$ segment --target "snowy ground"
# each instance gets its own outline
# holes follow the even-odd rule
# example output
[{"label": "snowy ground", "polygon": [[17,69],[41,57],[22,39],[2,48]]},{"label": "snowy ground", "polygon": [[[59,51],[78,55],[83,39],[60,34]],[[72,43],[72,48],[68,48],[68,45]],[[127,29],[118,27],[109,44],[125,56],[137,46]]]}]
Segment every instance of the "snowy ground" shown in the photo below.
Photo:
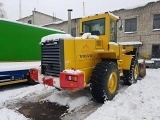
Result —
[{"label": "snowy ground", "polygon": [[[111,101],[107,101],[100,107],[96,111],[86,118],[86,120],[160,120],[160,93],[159,95],[160,89],[160,81],[159,77],[160,69],[147,69],[147,75],[144,79],[133,85],[127,88],[122,92],[118,93],[115,98]],[[44,101],[57,102],[62,105],[66,105],[69,106],[68,112],[69,111],[71,111],[80,106],[82,106],[86,104],[89,104],[92,98],[92,97],[88,89],[72,93],[73,92],[63,91],[57,91],[52,87],[44,87],[44,86],[39,84],[39,85],[32,86],[28,86],[21,88],[6,90],[0,90],[0,120],[29,120],[29,118],[27,118],[21,114],[17,112],[18,106],[13,106],[16,104],[20,102],[27,102]]]},{"label": "snowy ground", "polygon": [[87,118],[85,119],[88,120],[160,120],[160,81],[159,77],[160,69],[151,69],[147,70],[147,76],[142,81],[138,81],[138,83],[131,86],[127,88],[124,92],[117,95],[114,99],[115,100],[105,102],[105,104],[94,113]]}]

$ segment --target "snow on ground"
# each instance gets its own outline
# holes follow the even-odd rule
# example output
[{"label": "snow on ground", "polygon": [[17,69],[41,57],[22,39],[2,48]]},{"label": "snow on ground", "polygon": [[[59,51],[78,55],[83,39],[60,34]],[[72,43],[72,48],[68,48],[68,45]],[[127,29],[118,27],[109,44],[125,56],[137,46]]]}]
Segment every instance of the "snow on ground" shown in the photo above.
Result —
[{"label": "snow on ground", "polygon": [[[59,91],[57,90],[53,87],[47,87],[41,84],[38,84],[38,85],[15,89],[14,90],[10,90],[0,91],[0,96],[4,96],[0,98],[0,120],[14,120],[14,119],[10,119],[12,116],[16,120],[25,120],[28,118],[22,117],[23,115],[19,113],[17,115],[17,112],[13,110],[7,108],[8,104],[11,105],[9,104],[13,105],[14,103],[18,103],[19,101],[26,102],[35,102],[37,98],[37,96],[43,95],[48,93],[52,93],[47,97],[39,100],[40,101],[46,101],[55,102],[61,105],[65,106],[69,106],[68,112],[69,110],[69,112],[80,106],[81,106],[89,102],[91,99],[92,98],[90,93],[88,89],[86,89],[82,91],[71,92],[67,91]],[[15,110],[19,108],[14,108]]]},{"label": "snow on ground", "polygon": [[0,91],[0,97],[1,95],[0,102],[0,120],[29,120],[26,118],[21,114],[16,112],[17,107],[16,109],[15,107],[15,110],[13,110],[6,108],[7,104],[13,104],[18,102],[22,100],[28,102],[26,101],[30,101],[34,102],[36,98],[35,98],[37,94],[46,94],[48,92],[53,91],[54,88],[52,87],[44,87],[44,85],[40,84],[38,84],[38,85],[21,88],[10,90]]},{"label": "snow on ground", "polygon": [[[160,69],[147,69],[147,75],[144,79],[133,85],[132,85],[122,92],[118,93],[112,101],[106,101],[103,106],[86,118],[86,120],[160,120],[160,101],[160,93],[159,95],[160,89],[160,80],[158,76],[159,72],[160,74]],[[1,98],[0,99],[0,120],[28,120],[24,116],[16,111],[17,108],[12,109],[8,108],[7,104],[11,104],[16,103],[19,101],[30,101],[34,102],[38,95],[43,95],[48,93],[52,93],[49,96],[39,100],[41,101],[45,101],[56,102],[61,105],[65,105],[69,106],[69,111],[71,111],[78,107],[89,103],[92,97],[88,89],[87,89],[80,91],[75,92],[63,91],[58,91],[56,90],[52,87],[46,87],[41,84],[40,84],[33,86],[29,86],[21,88],[8,90],[1,90],[0,93]]]},{"label": "snow on ground", "polygon": [[0,111],[0,120],[30,120],[21,114],[19,113],[18,113],[15,111],[10,109],[4,108],[3,107]]},{"label": "snow on ground", "polygon": [[92,97],[88,89],[83,89],[85,90],[73,92],[67,91],[62,91],[64,92],[58,91],[56,91],[51,95],[45,99],[43,99],[51,102],[55,102],[59,104],[64,106],[68,106],[69,107],[68,112],[69,112],[82,105],[86,104],[90,101]]},{"label": "snow on ground", "polygon": [[159,77],[160,69],[147,69],[147,75],[143,80],[139,81],[138,82],[138,83],[131,86],[126,89],[123,93],[119,93],[112,101],[106,101],[105,104],[87,118],[85,119],[88,120],[160,120],[160,93],[160,81]]},{"label": "snow on ground", "polygon": [[[0,98],[0,109],[1,107],[2,106],[8,102],[12,102],[13,100],[16,101],[19,99],[21,99],[27,96],[31,96],[33,94],[41,94],[49,92],[50,90],[54,90],[53,89],[52,87],[44,87],[44,85],[40,84],[38,84],[38,85],[20,88],[11,90],[1,91],[0,92],[0,96],[4,96]],[[34,100],[35,99],[31,100],[34,101]]]}]

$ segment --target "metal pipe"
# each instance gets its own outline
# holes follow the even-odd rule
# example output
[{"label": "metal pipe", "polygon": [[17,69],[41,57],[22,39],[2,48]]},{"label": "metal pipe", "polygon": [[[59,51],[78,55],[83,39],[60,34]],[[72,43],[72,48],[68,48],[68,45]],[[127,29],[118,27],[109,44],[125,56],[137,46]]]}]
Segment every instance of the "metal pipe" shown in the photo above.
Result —
[{"label": "metal pipe", "polygon": [[68,9],[68,34],[71,34],[71,13],[73,10],[72,9]]},{"label": "metal pipe", "polygon": [[83,1],[83,16],[85,16],[85,3]]},{"label": "metal pipe", "polygon": [[21,12],[22,14],[21,5],[21,0],[19,2],[19,19],[21,19]]},{"label": "metal pipe", "polygon": [[35,25],[35,16],[36,8],[34,8],[33,15],[33,25]]}]

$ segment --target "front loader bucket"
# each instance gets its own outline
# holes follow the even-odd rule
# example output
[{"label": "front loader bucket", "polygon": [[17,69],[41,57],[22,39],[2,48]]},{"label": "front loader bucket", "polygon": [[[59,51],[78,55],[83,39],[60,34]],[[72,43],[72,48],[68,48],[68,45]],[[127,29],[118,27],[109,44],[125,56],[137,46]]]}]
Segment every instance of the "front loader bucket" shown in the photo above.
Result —
[{"label": "front loader bucket", "polygon": [[145,61],[144,59],[142,63],[139,63],[139,76],[140,78],[144,78],[146,75],[146,68]]}]

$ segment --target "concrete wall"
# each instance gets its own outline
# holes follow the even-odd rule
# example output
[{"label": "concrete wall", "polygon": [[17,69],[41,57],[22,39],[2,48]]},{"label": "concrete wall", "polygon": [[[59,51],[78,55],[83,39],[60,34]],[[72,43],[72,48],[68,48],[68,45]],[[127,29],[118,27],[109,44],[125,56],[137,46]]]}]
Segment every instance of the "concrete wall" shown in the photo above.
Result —
[{"label": "concrete wall", "polygon": [[[144,44],[143,45],[139,50],[141,56],[145,55],[143,54],[148,54],[150,58],[152,55],[152,45],[155,44],[160,44],[160,30],[153,30],[153,18],[155,14],[160,14],[160,1],[156,2],[148,3],[147,5],[133,9],[129,9],[127,10],[123,9],[115,11],[113,11],[114,14],[120,16],[122,20],[123,25],[124,27],[122,31],[118,31],[118,41],[140,41]],[[137,31],[133,33],[125,33],[124,29],[125,27],[125,19],[131,19],[133,18],[137,18]],[[118,26],[120,26],[121,22],[120,23],[119,21]]]},{"label": "concrete wall", "polygon": [[[64,21],[62,22],[55,22],[51,24],[45,25],[42,27],[52,28],[60,30],[65,31],[65,33],[68,33],[68,21]],[[77,34],[74,36],[79,36],[79,19],[78,18],[76,19],[72,19],[71,22],[71,30],[72,28],[71,33],[74,28],[74,32]]]}]

